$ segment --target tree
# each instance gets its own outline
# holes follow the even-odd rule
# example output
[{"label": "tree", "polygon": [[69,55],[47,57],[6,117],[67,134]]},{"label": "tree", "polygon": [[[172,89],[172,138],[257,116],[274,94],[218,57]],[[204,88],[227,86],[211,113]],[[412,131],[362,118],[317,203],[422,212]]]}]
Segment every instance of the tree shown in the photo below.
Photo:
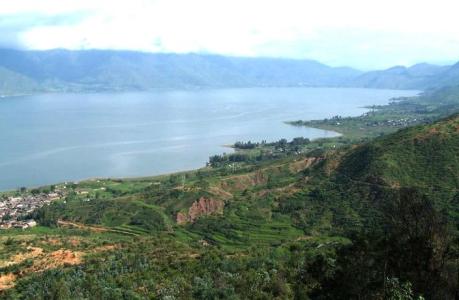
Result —
[{"label": "tree", "polygon": [[439,287],[445,285],[442,275],[450,243],[446,217],[438,212],[433,205],[432,201],[418,190],[413,188],[401,188],[393,199],[388,201],[384,208],[385,227],[386,237],[385,242],[386,251],[384,260],[387,264],[387,271],[395,275],[397,274],[413,283],[413,289],[416,293],[420,293],[433,298],[435,292],[430,287],[434,286]]},{"label": "tree", "polygon": [[421,300],[425,299],[421,296],[417,297],[415,297],[412,289],[412,284],[409,282],[401,283],[398,278],[387,278],[386,281],[386,288],[385,299],[390,300]]}]

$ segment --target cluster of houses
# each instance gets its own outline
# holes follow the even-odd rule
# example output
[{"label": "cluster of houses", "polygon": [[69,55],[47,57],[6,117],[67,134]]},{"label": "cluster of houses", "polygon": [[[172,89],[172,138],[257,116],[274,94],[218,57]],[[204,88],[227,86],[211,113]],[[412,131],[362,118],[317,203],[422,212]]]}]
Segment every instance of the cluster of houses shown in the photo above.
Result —
[{"label": "cluster of houses", "polygon": [[392,119],[380,121],[377,121],[369,122],[365,125],[370,126],[388,126],[401,127],[405,127],[419,123],[420,119],[419,121],[417,118],[403,118],[399,119]]},{"label": "cluster of houses", "polygon": [[31,213],[35,210],[45,205],[49,205],[54,200],[60,199],[63,195],[61,192],[51,192],[49,193],[44,193],[35,195],[31,194],[26,194],[18,196],[12,196],[0,198],[0,229],[17,228],[26,228],[33,227],[37,225],[36,221],[32,219],[22,219]]}]

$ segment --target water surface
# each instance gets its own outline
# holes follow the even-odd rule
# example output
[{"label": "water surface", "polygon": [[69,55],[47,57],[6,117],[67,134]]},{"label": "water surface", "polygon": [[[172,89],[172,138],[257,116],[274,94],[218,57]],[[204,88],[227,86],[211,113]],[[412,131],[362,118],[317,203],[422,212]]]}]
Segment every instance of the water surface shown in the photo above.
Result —
[{"label": "water surface", "polygon": [[323,88],[253,88],[241,89],[186,91],[163,91],[139,93],[101,94],[50,94],[0,99],[0,190],[16,188],[22,186],[34,186],[93,177],[123,177],[152,175],[202,167],[211,155],[231,151],[221,146],[239,141],[273,141],[283,138],[291,139],[300,136],[311,138],[332,137],[337,133],[310,128],[302,128],[286,125],[283,121],[320,119],[336,115],[347,116],[359,115],[366,111],[365,106],[376,104],[385,104],[393,97],[416,95],[417,91]]}]

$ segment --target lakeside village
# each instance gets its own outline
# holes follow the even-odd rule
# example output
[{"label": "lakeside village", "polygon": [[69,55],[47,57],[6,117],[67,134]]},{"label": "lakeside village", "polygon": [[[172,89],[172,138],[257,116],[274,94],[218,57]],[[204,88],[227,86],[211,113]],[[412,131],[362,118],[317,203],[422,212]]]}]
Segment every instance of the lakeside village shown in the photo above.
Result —
[{"label": "lakeside village", "polygon": [[26,219],[27,216],[35,210],[45,205],[49,205],[52,201],[63,198],[65,194],[64,190],[56,189],[52,191],[36,193],[26,193],[23,191],[13,196],[8,196],[6,195],[0,196],[0,229],[19,228],[25,229],[27,228],[36,226],[37,222],[33,219]]},{"label": "lakeside village", "polygon": [[[367,118],[367,120],[364,125],[368,127],[379,127],[383,126],[396,127],[406,127],[414,125],[426,120],[418,118],[410,117],[401,118],[397,119],[390,119],[378,120],[368,119],[368,118],[372,116],[372,112],[368,112],[363,114],[360,118],[364,119]],[[348,121],[354,119],[351,117],[342,117],[338,115],[329,119],[325,119],[319,122],[321,122],[325,124],[329,124],[338,126],[342,125],[341,121]]]}]

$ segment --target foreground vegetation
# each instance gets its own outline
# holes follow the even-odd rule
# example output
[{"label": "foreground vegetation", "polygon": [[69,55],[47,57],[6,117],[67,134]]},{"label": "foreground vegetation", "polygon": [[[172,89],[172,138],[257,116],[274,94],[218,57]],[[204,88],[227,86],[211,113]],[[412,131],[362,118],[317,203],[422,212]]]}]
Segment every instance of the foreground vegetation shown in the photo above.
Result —
[{"label": "foreground vegetation", "polygon": [[[0,286],[4,299],[341,299],[456,299],[459,295],[459,114],[432,123],[425,118],[420,124],[353,146],[349,137],[342,137],[342,143],[301,139],[271,143],[239,143],[236,154],[211,158],[209,166],[200,170],[156,177],[124,180],[100,179],[53,187],[66,190],[66,197],[36,211],[31,216],[42,225],[26,230],[0,231]],[[458,99],[451,91],[439,98],[447,104]],[[432,110],[446,112],[446,105]],[[441,117],[432,113],[429,118]]]}]

